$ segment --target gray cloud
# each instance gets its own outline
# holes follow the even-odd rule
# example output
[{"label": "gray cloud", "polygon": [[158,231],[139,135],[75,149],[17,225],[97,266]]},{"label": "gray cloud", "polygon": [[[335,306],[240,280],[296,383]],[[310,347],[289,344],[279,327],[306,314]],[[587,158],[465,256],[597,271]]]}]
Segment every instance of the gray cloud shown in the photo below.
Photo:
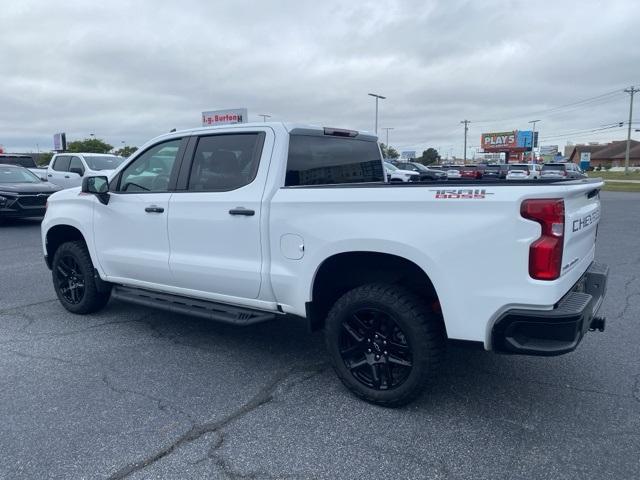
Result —
[{"label": "gray cloud", "polygon": [[555,143],[623,138],[624,128],[589,135],[557,136],[570,131],[581,131],[627,119],[628,96],[621,92],[576,106],[553,111],[548,109],[640,83],[640,40],[640,3],[632,1],[586,2],[476,1],[399,1],[346,2],[332,1],[136,2],[114,1],[104,3],[24,1],[3,5],[3,27],[0,32],[0,144],[11,150],[50,149],[52,133],[65,130],[70,138],[83,138],[93,133],[113,144],[139,144],[170,129],[198,126],[202,109],[247,107],[253,121],[259,113],[270,113],[274,119],[373,130],[373,100],[365,94],[373,90],[389,97],[381,103],[380,125],[392,127],[391,145],[417,151],[432,145],[459,155],[462,150],[462,118],[471,119],[469,145],[478,145],[481,132],[527,127],[533,113],[540,120],[541,137]]}]

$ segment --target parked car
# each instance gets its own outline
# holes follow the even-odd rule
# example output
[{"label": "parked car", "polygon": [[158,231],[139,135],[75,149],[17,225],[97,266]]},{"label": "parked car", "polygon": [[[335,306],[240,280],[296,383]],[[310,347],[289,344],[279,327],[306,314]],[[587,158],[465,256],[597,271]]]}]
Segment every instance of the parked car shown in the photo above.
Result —
[{"label": "parked car", "polygon": [[[229,125],[174,132],[153,139],[110,174],[83,178],[82,186],[52,194],[42,226],[42,249],[59,302],[70,312],[84,315],[104,308],[111,296],[125,301],[244,326],[286,315],[291,322],[305,320],[313,330],[323,329],[329,358],[342,383],[358,397],[383,406],[403,405],[420,395],[443,360],[446,339],[474,340],[488,350],[531,355],[559,355],[574,350],[589,329],[604,329],[604,320],[596,316],[606,290],[608,267],[594,263],[596,232],[600,215],[599,180],[539,182],[524,186],[507,182],[479,182],[472,188],[428,184],[400,190],[385,182],[377,137],[365,132],[272,122]],[[501,254],[499,263],[478,254],[478,238]],[[170,177],[155,168],[158,156],[169,159]]]},{"label": "parked car", "polygon": [[415,182],[420,181],[420,174],[411,170],[403,170],[388,162],[384,162],[387,178],[389,182]]},{"label": "parked car", "polygon": [[482,179],[482,169],[477,165],[464,165],[460,171],[462,179]]},{"label": "parked car", "polygon": [[507,175],[509,168],[509,164],[489,164],[485,166],[483,173],[483,179],[505,179]]},{"label": "parked car", "polygon": [[463,167],[461,166],[449,165],[451,166],[448,166],[444,167],[447,178],[451,180],[452,179],[456,180],[457,179],[461,179],[461,172]]},{"label": "parked car", "polygon": [[125,160],[122,157],[110,154],[82,153],[62,153],[53,155],[46,172],[47,179],[51,182],[64,188],[68,188],[80,186],[83,176],[91,176],[99,174],[108,174],[120,165]]},{"label": "parked car", "polygon": [[39,177],[41,178],[46,177],[46,169],[38,167],[32,155],[26,154],[0,154],[0,164],[9,165],[16,165],[24,167],[28,169]]},{"label": "parked car", "polygon": [[537,164],[509,164],[509,171],[507,175],[507,180],[531,180],[538,179],[540,176],[541,166]]},{"label": "parked car", "polygon": [[50,195],[60,190],[60,187],[44,181],[31,171],[24,167],[16,165],[0,164],[0,219],[5,218],[39,217],[44,215],[47,201]]},{"label": "parked car", "polygon": [[446,180],[447,178],[446,173],[433,169],[431,169],[419,163],[415,162],[397,162],[396,165],[399,168],[405,170],[411,170],[418,173],[421,181],[430,180]]},{"label": "parked car", "polygon": [[543,179],[576,179],[587,178],[587,176],[576,164],[569,162],[565,163],[549,163],[542,165],[542,168],[540,177]]}]

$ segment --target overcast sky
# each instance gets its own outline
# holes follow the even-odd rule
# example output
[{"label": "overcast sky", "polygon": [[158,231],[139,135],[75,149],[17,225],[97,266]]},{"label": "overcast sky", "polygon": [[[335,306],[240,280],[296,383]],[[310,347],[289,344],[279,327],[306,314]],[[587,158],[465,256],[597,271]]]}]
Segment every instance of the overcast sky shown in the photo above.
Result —
[{"label": "overcast sky", "polygon": [[[403,150],[439,147],[442,154],[462,155],[463,119],[470,119],[469,154],[479,145],[481,132],[528,129],[528,120],[538,119],[542,145],[626,138],[626,127],[589,132],[628,119],[629,96],[621,90],[640,83],[640,2],[636,1],[391,1],[179,1],[21,1],[3,2],[0,12],[0,143],[9,151],[51,150],[53,133],[65,131],[69,140],[88,137],[90,132],[114,145],[138,145],[168,130],[200,126],[202,110],[247,107],[251,122],[261,113],[272,114],[272,119],[369,130],[374,129],[374,100],[366,94],[372,91],[388,97],[380,103],[379,127],[392,127],[389,144]],[[640,94],[634,118],[640,120]],[[594,99],[567,107],[552,109],[588,99]]]}]

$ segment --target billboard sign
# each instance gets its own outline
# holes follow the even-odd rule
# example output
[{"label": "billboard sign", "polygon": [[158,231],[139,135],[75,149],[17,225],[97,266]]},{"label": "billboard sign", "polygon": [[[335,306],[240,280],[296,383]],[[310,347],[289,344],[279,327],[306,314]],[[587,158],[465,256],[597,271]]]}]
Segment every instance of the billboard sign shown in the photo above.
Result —
[{"label": "billboard sign", "polygon": [[551,155],[555,156],[559,149],[559,145],[546,145],[540,147],[540,154],[543,155]]},{"label": "billboard sign", "polygon": [[416,157],[416,151],[402,151],[401,154],[401,158],[404,159],[415,159]]},{"label": "billboard sign", "polygon": [[206,111],[202,112],[202,126],[212,126],[241,123],[247,123],[248,119],[248,113],[246,108],[241,108],[239,109],[233,109],[210,111]]},{"label": "billboard sign", "polygon": [[66,135],[63,131],[62,133],[58,133],[54,134],[53,139],[53,150],[56,151],[65,151],[67,147],[66,140]]},{"label": "billboard sign", "polygon": [[486,151],[497,150],[506,150],[517,147],[517,131],[509,131],[507,132],[483,133],[481,137],[481,143],[482,149]]}]

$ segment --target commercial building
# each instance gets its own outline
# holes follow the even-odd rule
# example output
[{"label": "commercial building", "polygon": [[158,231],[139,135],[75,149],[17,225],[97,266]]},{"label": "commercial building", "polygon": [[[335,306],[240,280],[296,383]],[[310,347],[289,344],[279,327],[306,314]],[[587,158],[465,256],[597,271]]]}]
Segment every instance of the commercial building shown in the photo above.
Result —
[{"label": "commercial building", "polygon": [[[585,153],[590,160],[590,167],[623,167],[625,163],[626,146],[627,142],[623,141],[613,141],[609,143],[597,144],[569,145],[565,147],[565,156],[568,161],[579,164]],[[630,151],[629,166],[636,167],[640,167],[640,141],[631,140]]]}]

